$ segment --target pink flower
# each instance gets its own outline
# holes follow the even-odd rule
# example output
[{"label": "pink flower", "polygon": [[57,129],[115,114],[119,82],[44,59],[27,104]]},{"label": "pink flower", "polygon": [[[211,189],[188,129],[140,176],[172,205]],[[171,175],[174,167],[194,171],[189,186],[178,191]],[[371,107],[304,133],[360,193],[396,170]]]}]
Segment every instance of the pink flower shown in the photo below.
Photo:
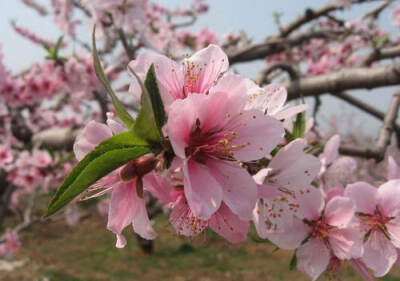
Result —
[{"label": "pink flower", "polygon": [[281,123],[272,117],[266,116],[259,110],[245,110],[246,98],[246,80],[237,75],[229,74],[221,78],[216,85],[210,88],[208,95],[190,95],[182,100],[177,100],[170,106],[169,117],[166,126],[166,131],[168,135],[176,156],[183,160],[184,180],[184,192],[190,208],[197,218],[207,220],[217,211],[223,201],[240,219],[250,219],[257,195],[257,188],[252,178],[236,161],[249,161],[261,158],[269,153],[282,139],[284,132]]},{"label": "pink flower", "polygon": [[10,147],[6,145],[0,145],[0,167],[5,167],[5,165],[10,164],[13,160],[14,159],[12,154],[11,151]]},{"label": "pink flower", "polygon": [[387,173],[386,177],[388,180],[399,179],[400,179],[400,168],[393,157],[390,154],[388,158],[387,169]]},{"label": "pink flower", "polygon": [[[138,177],[126,180],[121,179],[120,174],[125,167],[119,169],[104,177],[91,187],[90,191],[98,192],[94,196],[98,196],[111,191],[111,197],[109,205],[107,228],[117,236],[117,240],[116,247],[121,248],[126,245],[126,238],[121,234],[124,228],[131,223],[135,232],[145,239],[154,239],[156,234],[152,227],[150,220],[148,216],[145,201],[137,186]],[[98,143],[110,137],[114,134],[119,133],[124,130],[123,126],[111,118],[113,118],[111,113],[107,121],[108,126],[94,121],[89,122],[78,137],[74,145],[74,152],[79,161],[88,153],[93,150]]]},{"label": "pink flower", "polygon": [[53,161],[50,155],[47,151],[43,150],[34,149],[32,153],[33,163],[34,166],[42,168],[46,167],[52,164]]},{"label": "pink flower", "polygon": [[397,253],[396,249],[400,247],[400,180],[392,180],[381,185],[378,189],[365,182],[358,182],[347,186],[344,195],[354,200],[358,217],[364,237],[364,253],[361,259],[365,265],[374,271],[376,277],[381,277],[387,274],[397,259]]},{"label": "pink flower", "polygon": [[263,238],[267,238],[269,233],[282,231],[293,223],[293,217],[298,210],[299,206],[295,199],[307,188],[318,173],[320,166],[319,160],[315,157],[304,152],[307,142],[303,139],[297,139],[282,148],[270,162],[268,168],[262,169],[254,176],[255,182],[259,185],[258,200],[253,212],[253,219],[258,235]]},{"label": "pink flower", "polygon": [[252,109],[257,109],[279,120],[288,119],[303,111],[307,110],[307,105],[303,104],[295,106],[289,108],[285,108],[284,106],[287,99],[287,92],[285,88],[276,84],[270,84],[262,88],[250,80],[247,79],[246,83],[248,88],[247,95],[248,93],[248,99],[245,107],[247,110]]},{"label": "pink flower", "polygon": [[9,229],[7,229],[4,234],[0,237],[0,256],[4,256],[12,254],[19,250],[21,243],[18,236],[17,232],[13,230]]},{"label": "pink flower", "polygon": [[345,156],[339,156],[339,148],[341,140],[340,135],[333,135],[328,141],[325,145],[324,149],[322,153],[319,157],[321,162],[321,169],[319,173],[320,182],[320,186],[325,192],[329,192],[330,189],[339,187],[343,188],[351,179],[357,167],[357,163],[353,158]]},{"label": "pink flower", "polygon": [[355,212],[355,206],[351,199],[343,197],[335,197],[325,204],[322,193],[317,189],[312,187],[305,190],[296,200],[299,207],[297,214],[291,226],[283,231],[276,233],[269,234],[268,238],[279,247],[285,249],[296,249],[297,261],[298,259],[297,267],[302,271],[309,275],[313,281],[317,279],[321,273],[327,270],[332,260],[347,260],[360,257],[362,253],[362,237],[353,220]]},{"label": "pink flower", "polygon": [[[143,53],[138,55],[137,59],[130,62],[129,67],[137,73],[143,81],[151,64],[154,64],[158,83],[163,101],[167,109],[172,102],[177,99],[183,99],[192,93],[201,94],[207,94],[221,74],[225,72],[228,68],[228,59],[224,52],[217,45],[211,45],[206,48],[199,51],[189,58],[182,61],[182,63],[178,63],[162,55],[154,53]],[[141,90],[138,83],[135,78],[131,84],[130,91],[135,95],[141,95]]]},{"label": "pink flower", "polygon": [[179,167],[172,172],[173,183],[167,177],[152,173],[145,177],[144,186],[165,205],[172,209],[170,217],[170,221],[178,234],[190,237],[196,236],[209,227],[232,243],[236,243],[246,240],[249,227],[249,222],[240,220],[238,216],[233,213],[226,204],[222,203],[218,210],[213,214],[209,220],[204,220],[197,218],[191,210],[187,202],[184,192],[182,188],[183,182],[182,168]]}]

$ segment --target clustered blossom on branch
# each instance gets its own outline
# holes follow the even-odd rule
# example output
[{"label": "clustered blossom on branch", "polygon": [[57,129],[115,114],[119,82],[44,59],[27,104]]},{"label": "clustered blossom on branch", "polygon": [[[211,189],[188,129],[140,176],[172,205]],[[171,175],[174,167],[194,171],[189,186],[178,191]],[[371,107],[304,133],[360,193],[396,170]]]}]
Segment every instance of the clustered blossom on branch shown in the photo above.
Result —
[{"label": "clustered blossom on branch", "polygon": [[[46,60],[36,62],[25,71],[14,73],[5,67],[0,53],[0,180],[0,199],[7,203],[6,210],[16,213],[31,213],[37,195],[53,193],[73,169],[72,149],[78,161],[84,160],[105,141],[122,134],[132,132],[132,128],[112,112],[104,90],[96,75],[90,44],[79,38],[78,28],[97,25],[97,37],[101,39],[100,53],[106,62],[105,75],[114,85],[124,80],[126,64],[133,79],[130,84],[118,88],[121,105],[131,111],[138,111],[137,101],[144,95],[141,82],[145,81],[152,65],[167,120],[160,130],[162,151],[155,150],[126,163],[95,182],[83,194],[82,199],[99,198],[98,211],[108,218],[107,229],[116,234],[116,247],[123,248],[128,242],[122,231],[131,224],[135,233],[147,240],[155,239],[158,235],[151,221],[150,201],[156,199],[160,205],[169,211],[169,220],[178,235],[194,237],[209,228],[233,244],[245,241],[252,223],[260,238],[269,240],[279,248],[294,251],[298,268],[315,280],[323,273],[338,274],[345,264],[350,264],[367,280],[386,275],[399,259],[400,238],[399,234],[400,174],[396,154],[389,152],[385,155],[386,175],[376,180],[366,167],[378,165],[339,154],[342,138],[337,135],[330,138],[322,148],[316,137],[320,137],[313,118],[305,118],[306,105],[287,106],[287,89],[277,84],[261,85],[229,71],[229,60],[236,64],[235,54],[258,49],[244,33],[227,35],[225,41],[209,27],[195,32],[188,28],[209,8],[202,0],[194,0],[190,7],[173,9],[145,0],[52,0],[49,11],[33,0],[21,0],[43,16],[51,14],[55,23],[65,35],[57,41],[44,39],[33,31],[13,23],[14,32],[47,51]],[[329,12],[351,8],[364,1],[340,0],[296,20],[292,30],[277,19],[280,34],[266,39],[267,52],[256,57],[265,61],[267,69],[282,62],[289,66],[291,81],[304,75],[313,76],[379,63],[379,56],[391,58],[383,48],[396,48],[399,39],[377,26],[379,9],[354,20],[346,21]],[[68,129],[69,140],[82,126],[72,148],[66,145],[60,151],[44,140],[35,142],[35,136],[53,127],[57,127],[56,144],[59,130]],[[17,233],[31,221],[29,217],[14,229],[7,229],[0,237],[0,256],[10,256],[21,246]],[[66,209],[66,222],[71,226],[76,225],[80,217],[80,209],[74,200]],[[400,20],[399,7],[392,9],[393,24],[398,27]],[[282,69],[261,82],[268,82],[280,77]],[[177,62],[185,51],[194,51],[193,55]],[[5,207],[0,205],[0,223]],[[372,53],[365,57],[365,50],[371,49]],[[141,48],[152,49],[142,53]]]},{"label": "clustered blossom on branch", "polygon": [[[90,188],[97,196],[111,192],[107,228],[117,235],[116,247],[124,247],[128,240],[120,233],[131,223],[135,232],[145,239],[154,239],[157,235],[150,222],[143,194],[143,189],[171,209],[170,222],[178,234],[191,237],[197,235],[209,227],[232,243],[245,241],[252,221],[260,237],[269,240],[280,248],[294,251],[297,258],[297,267],[315,280],[325,271],[337,274],[346,260],[370,278],[369,268],[377,278],[387,274],[397,259],[398,236],[397,207],[400,203],[400,181],[391,178],[378,189],[362,182],[355,182],[351,175],[358,164],[351,157],[339,157],[340,137],[336,135],[329,140],[319,158],[306,152],[310,147],[306,140],[299,138],[289,142],[285,139],[284,123],[306,108],[302,105],[282,110],[286,97],[285,89],[274,84],[261,88],[248,79],[228,72],[227,57],[219,47],[211,45],[178,63],[156,53],[143,53],[129,64],[129,70],[144,80],[148,69],[154,64],[157,81],[168,119],[162,131],[169,142],[175,156],[167,169],[159,167],[161,159],[150,154],[129,163],[101,179]],[[75,143],[74,150],[79,161],[102,141],[127,129],[110,115],[106,125],[92,121],[85,128]],[[263,158],[269,163],[252,176],[246,169],[247,165]],[[134,78],[130,90],[135,95],[141,95],[140,83]],[[397,166],[392,158],[389,168],[391,176],[397,174]]]}]

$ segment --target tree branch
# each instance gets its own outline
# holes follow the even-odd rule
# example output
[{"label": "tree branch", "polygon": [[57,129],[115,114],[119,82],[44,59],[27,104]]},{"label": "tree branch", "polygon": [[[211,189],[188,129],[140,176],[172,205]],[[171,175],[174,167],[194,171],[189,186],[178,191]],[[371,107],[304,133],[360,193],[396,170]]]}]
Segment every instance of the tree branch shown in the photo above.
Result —
[{"label": "tree branch", "polygon": [[[342,93],[333,93],[332,95],[341,99],[360,109],[382,121],[383,121],[385,117],[385,113],[366,103],[344,92],[340,92]],[[400,126],[396,124],[394,124],[394,130],[397,136],[398,141],[400,144]]]},{"label": "tree branch", "polygon": [[302,93],[305,96],[314,96],[329,93],[335,93],[353,89],[371,89],[381,87],[385,87],[400,84],[400,63],[399,62],[388,65],[372,68],[365,67],[363,68],[357,68],[344,70],[340,72],[314,76],[303,77],[294,82],[288,82],[282,84],[287,88],[288,95],[288,99],[294,99],[300,97]]},{"label": "tree branch", "polygon": [[64,149],[71,150],[76,137],[80,133],[81,129],[65,128],[58,127],[54,127],[49,129],[42,131],[38,133],[33,136],[33,144],[38,146],[42,145],[54,149]]},{"label": "tree branch", "polygon": [[380,161],[384,158],[387,147],[390,145],[391,138],[394,127],[395,121],[397,118],[400,105],[400,92],[398,92],[393,95],[391,104],[388,111],[385,116],[384,120],[383,125],[379,133],[375,147],[373,148],[364,149],[356,147],[342,147],[338,150],[341,154],[354,156],[368,158],[373,158],[378,161]]},{"label": "tree branch", "polygon": [[231,65],[237,63],[250,61],[259,59],[263,59],[267,56],[281,52],[285,50],[285,48],[292,47],[299,45],[314,38],[328,38],[337,37],[349,31],[346,29],[333,30],[329,29],[324,29],[322,30],[311,30],[299,33],[288,38],[281,38],[273,37],[269,39],[263,43],[252,45],[229,56],[229,61]]}]

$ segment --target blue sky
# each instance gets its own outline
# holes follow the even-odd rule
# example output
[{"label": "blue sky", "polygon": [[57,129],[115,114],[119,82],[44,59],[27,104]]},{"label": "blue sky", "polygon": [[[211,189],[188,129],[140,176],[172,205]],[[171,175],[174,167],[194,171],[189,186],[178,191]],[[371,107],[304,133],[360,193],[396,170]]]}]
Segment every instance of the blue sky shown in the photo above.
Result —
[{"label": "blue sky", "polygon": [[[255,42],[263,40],[267,36],[275,34],[276,30],[273,16],[273,12],[283,12],[282,22],[286,23],[293,19],[307,7],[317,8],[328,2],[327,0],[282,0],[278,1],[264,0],[209,0],[211,10],[204,16],[200,17],[194,28],[195,30],[207,27],[221,34],[231,31],[237,31],[244,30]],[[13,32],[9,24],[11,20],[16,20],[19,25],[28,27],[44,37],[55,40],[62,34],[56,27],[50,18],[40,18],[35,11],[26,8],[17,0],[0,0],[0,32],[1,36],[0,43],[5,56],[5,63],[11,71],[18,72],[28,67],[32,62],[40,60],[46,54],[40,47],[34,46]],[[385,111],[389,103],[393,88],[368,92],[362,91],[353,92],[356,96],[361,97]],[[327,97],[323,99],[322,114],[328,116],[334,113],[349,112],[354,110],[333,98]],[[239,71],[247,76],[255,78],[263,63],[259,62],[242,65],[238,67]],[[378,129],[380,123],[363,114],[357,114],[357,119],[363,122],[365,128],[373,135]],[[173,7],[184,5],[189,5],[192,1],[182,0],[159,0],[155,2]],[[360,14],[377,4],[369,4],[346,13],[345,18],[351,18]],[[381,21],[383,26],[395,32],[390,23],[390,13],[382,15]],[[81,38],[90,38],[90,30],[86,29],[80,34]],[[47,5],[51,0],[36,0],[40,3]]]}]

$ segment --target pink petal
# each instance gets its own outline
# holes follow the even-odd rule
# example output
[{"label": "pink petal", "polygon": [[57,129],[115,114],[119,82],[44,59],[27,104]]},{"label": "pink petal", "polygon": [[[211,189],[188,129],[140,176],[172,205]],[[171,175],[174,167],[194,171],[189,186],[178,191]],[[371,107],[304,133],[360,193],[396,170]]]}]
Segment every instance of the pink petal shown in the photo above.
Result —
[{"label": "pink petal", "polygon": [[281,193],[276,187],[270,186],[263,184],[257,184],[258,188],[258,198],[273,198],[281,195]]},{"label": "pink petal", "polygon": [[106,125],[95,121],[90,121],[85,127],[82,132],[83,137],[89,142],[95,145],[97,145],[104,140],[111,137],[112,136],[112,132],[110,128]]},{"label": "pink petal", "polygon": [[272,171],[272,169],[268,168],[264,168],[262,169],[261,169],[254,175],[253,176],[254,181],[258,184],[263,184],[266,178]]},{"label": "pink petal", "polygon": [[134,181],[125,183],[121,183],[113,188],[110,201],[107,228],[117,235],[121,234],[123,229],[128,225],[132,223],[135,232],[145,239],[153,239],[157,236],[151,225],[147,212],[144,199],[137,196],[136,189],[136,182]]},{"label": "pink petal", "polygon": [[250,110],[255,109],[259,110],[264,113],[265,113],[268,107],[270,97],[271,93],[267,93],[264,88],[259,87],[258,85],[251,80],[250,79],[246,79],[247,91],[246,90],[247,96],[247,100],[245,108],[245,110]]},{"label": "pink petal", "polygon": [[144,199],[136,197],[136,201],[137,200],[135,208],[135,212],[134,212],[132,224],[134,232],[136,233],[143,238],[149,240],[155,239],[157,237],[157,233],[155,232],[153,228],[147,212],[146,203]]},{"label": "pink petal", "polygon": [[[307,237],[309,234],[309,228],[300,220],[296,218],[293,218],[291,226],[285,229],[275,232],[266,231],[266,236],[269,240],[280,248],[287,250],[292,250],[298,248],[301,244]],[[260,237],[264,238],[264,235],[260,235],[260,230],[263,227],[257,226],[255,221],[256,229]],[[266,222],[261,222],[264,223]]]},{"label": "pink petal", "polygon": [[325,184],[325,190],[328,190],[332,188],[340,187],[344,187],[347,183],[351,181],[351,180],[354,175],[354,173],[357,168],[357,163],[354,158],[345,156],[338,158],[328,167],[326,171],[323,175],[323,179]]},{"label": "pink petal", "polygon": [[273,84],[269,84],[271,85],[267,85],[264,89],[267,94],[267,96],[270,96],[269,99],[268,107],[267,112],[268,115],[274,115],[279,112],[285,103],[287,98],[287,93],[286,88],[283,87],[279,85]]},{"label": "pink petal", "polygon": [[252,216],[252,211],[257,199],[257,192],[258,188],[253,179],[248,172],[237,164],[218,160],[208,160],[207,164],[213,177],[217,180],[223,191],[223,200],[230,209],[243,220],[250,220]]},{"label": "pink petal", "polygon": [[190,237],[196,236],[202,232],[208,225],[207,221],[199,220],[201,219],[196,218],[192,211],[190,209],[186,200],[184,196],[180,196],[174,206],[170,216],[170,221],[173,226],[178,234]]},{"label": "pink petal", "polygon": [[297,140],[287,145],[289,146],[293,143],[293,147],[288,147],[288,150],[284,150],[276,155],[272,160],[269,167],[273,169],[272,175],[275,173],[275,176],[267,177],[266,183],[272,185],[279,187],[284,187],[293,190],[308,187],[317,175],[320,169],[320,161],[315,157],[300,151],[302,140]]},{"label": "pink petal", "polygon": [[391,239],[391,241],[395,246],[396,248],[400,248],[400,218],[399,213],[395,218],[386,223],[386,227]]},{"label": "pink petal", "polygon": [[302,218],[305,218],[311,221],[315,220],[319,218],[324,207],[324,201],[322,193],[318,188],[310,187],[300,191],[297,195],[296,201],[300,206],[298,215]]},{"label": "pink petal", "polygon": [[[222,78],[218,80],[217,84],[210,89],[209,95],[210,97],[208,103],[209,108],[206,108],[205,117],[209,117],[211,120],[215,120],[227,121],[240,113],[243,109],[245,105],[246,99],[246,93],[247,89],[246,84],[246,79],[239,75],[231,73],[226,73]],[[205,122],[206,118],[203,117],[203,123]],[[213,112],[213,114],[209,114],[209,112]]]},{"label": "pink petal", "polygon": [[207,93],[208,91],[214,84],[221,74],[227,70],[229,66],[228,58],[224,52],[221,48],[212,44],[205,48],[199,51],[189,58],[184,64],[187,68],[185,70],[193,66],[195,67],[191,72],[198,73],[195,81],[193,86],[191,80],[190,87],[186,86],[189,92],[196,93]]},{"label": "pink petal", "polygon": [[352,265],[357,271],[364,279],[366,281],[376,281],[375,279],[365,266],[360,259],[352,259],[351,262]]},{"label": "pink petal", "polygon": [[183,168],[184,170],[184,192],[191,210],[197,218],[204,220],[208,220],[219,208],[223,198],[223,190],[219,182],[217,182],[210,170],[209,167],[190,159],[191,160],[186,161]]},{"label": "pink petal", "polygon": [[[300,104],[302,105],[293,106],[289,107],[289,108],[276,113],[272,116],[279,120],[283,120],[283,119],[287,120],[287,119],[291,118],[299,113],[306,111],[308,108],[309,107],[305,104]],[[306,132],[308,131],[306,128]]]},{"label": "pink petal", "polygon": [[261,238],[266,239],[268,235],[271,231],[269,227],[269,220],[265,211],[263,200],[258,200],[253,211],[253,222],[255,226],[257,233]]},{"label": "pink petal", "polygon": [[154,172],[147,174],[143,179],[143,184],[144,188],[154,195],[159,200],[164,204],[166,204],[170,203],[174,201],[173,192],[174,192],[174,188],[172,184],[167,178],[168,177],[164,176],[158,174]]},{"label": "pink petal", "polygon": [[123,229],[127,226],[132,223],[133,218],[135,209],[136,199],[137,199],[135,182],[131,182],[127,183],[121,183],[115,186],[112,192],[109,207],[108,220],[107,229],[108,229],[117,235],[122,233]]},{"label": "pink petal", "polygon": [[107,125],[99,123],[95,121],[90,121],[85,127],[82,131],[77,137],[73,147],[74,153],[76,157],[79,161],[81,160],[90,152],[101,142],[106,139],[112,136],[112,133],[110,129]]},{"label": "pink petal", "polygon": [[382,277],[388,273],[397,259],[397,253],[396,249],[385,236],[381,233],[377,231],[373,231],[368,240],[364,245],[364,253],[361,259],[364,262],[366,266],[373,270],[376,277]]},{"label": "pink petal", "polygon": [[304,272],[310,276],[313,281],[317,279],[327,268],[330,260],[330,255],[329,251],[322,241],[318,239],[311,239],[310,241],[298,248],[296,253],[298,262],[297,261],[297,265],[298,269]]},{"label": "pink petal", "polygon": [[238,216],[233,213],[223,202],[220,208],[211,218],[209,222],[209,227],[215,231],[215,232],[219,234],[232,243],[238,243],[246,240],[249,227],[249,223],[245,221],[240,220]]},{"label": "pink petal", "polygon": [[388,159],[387,177],[388,180],[399,179],[400,179],[400,168],[397,164],[393,157],[391,156],[389,156]]},{"label": "pink petal", "polygon": [[78,161],[82,160],[85,156],[95,148],[95,145],[94,145],[90,143],[84,138],[77,138],[73,146],[73,150],[76,158],[77,158]]},{"label": "pink petal", "polygon": [[290,166],[300,157],[304,154],[304,149],[307,145],[307,141],[304,139],[296,139],[285,146],[279,150],[277,154],[273,157],[268,167],[273,169],[274,170],[280,171],[286,169]]},{"label": "pink petal", "polygon": [[107,115],[108,117],[106,122],[108,126],[112,131],[113,134],[118,134],[123,132],[127,130],[122,124],[116,121],[108,114]]},{"label": "pink petal", "polygon": [[[180,65],[174,61],[162,55],[148,52],[146,53],[139,54],[137,58],[129,63],[129,67],[136,72],[143,82],[151,64],[154,64],[159,89],[165,106],[168,107],[174,99],[183,98],[183,87],[184,83],[183,76],[183,71]],[[135,77],[134,76],[130,88],[130,92],[137,96],[141,96],[141,89]]]},{"label": "pink petal", "polygon": [[357,183],[347,185],[345,192],[345,196],[353,200],[356,206],[357,213],[358,212],[369,214],[373,214],[375,210],[377,201],[378,194],[378,190],[373,186],[367,183],[363,182],[355,182]]},{"label": "pink petal", "polygon": [[117,234],[116,237],[117,237],[116,248],[124,248],[126,246],[127,242],[126,238],[122,235],[121,234]]},{"label": "pink petal", "polygon": [[243,146],[237,150],[234,150],[234,158],[244,161],[248,161],[260,159],[270,153],[281,141],[284,135],[284,130],[282,124],[277,120],[264,114],[258,110],[252,110],[248,111],[244,111],[241,116],[228,125],[234,127],[231,129],[237,132],[237,137],[230,143],[233,145]]},{"label": "pink petal", "polygon": [[197,109],[205,106],[203,105],[206,101],[205,96],[201,95],[190,95],[189,97],[183,100],[175,100],[170,107],[169,116],[167,124],[167,133],[170,139],[174,151],[177,156],[183,159],[186,157],[185,153],[185,149],[189,142],[190,135],[196,123],[196,119],[198,118]]},{"label": "pink petal", "polygon": [[329,225],[338,227],[339,228],[343,228],[349,225],[353,218],[355,213],[355,205],[353,201],[349,198],[341,197],[336,197],[329,201],[326,206],[325,211],[325,220]]},{"label": "pink petal", "polygon": [[337,188],[334,188],[330,189],[326,195],[325,200],[327,202],[328,202],[332,199],[336,197],[343,197],[345,189],[341,187]]},{"label": "pink petal", "polygon": [[394,216],[399,214],[400,210],[400,180],[392,180],[385,183],[379,187],[378,192],[378,204],[380,208],[380,209],[384,214],[385,215],[389,217]]},{"label": "pink petal", "polygon": [[341,140],[340,136],[338,135],[333,135],[335,136],[331,137],[325,145],[321,161],[323,158],[324,162],[324,165],[328,165],[334,161],[338,156],[338,150]]},{"label": "pink petal", "polygon": [[360,258],[363,252],[363,238],[362,233],[359,229],[351,227],[352,228],[339,229],[335,228],[329,231],[329,242],[336,257],[342,260],[354,258]]}]

